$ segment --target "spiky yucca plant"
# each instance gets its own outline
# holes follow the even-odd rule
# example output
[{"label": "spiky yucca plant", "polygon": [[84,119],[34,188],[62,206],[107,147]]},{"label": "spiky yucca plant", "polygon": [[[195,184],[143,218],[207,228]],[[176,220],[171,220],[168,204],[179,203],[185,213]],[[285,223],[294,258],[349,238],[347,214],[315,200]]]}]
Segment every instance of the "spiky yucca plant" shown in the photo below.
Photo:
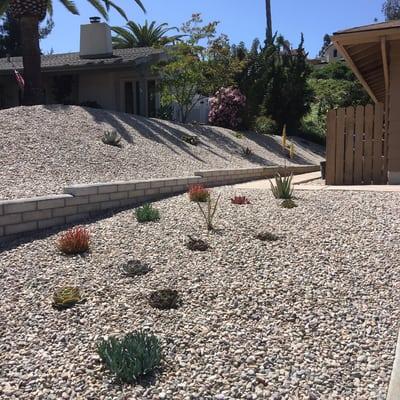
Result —
[{"label": "spiky yucca plant", "polygon": [[278,172],[275,177],[275,185],[271,180],[271,189],[273,194],[275,198],[280,199],[291,199],[293,196],[293,186],[292,184],[293,174],[285,176],[282,177]]},{"label": "spiky yucca plant", "polygon": [[[12,17],[18,20],[20,24],[24,72],[23,72],[25,84],[23,101],[25,105],[40,104],[44,101],[44,93],[42,85],[41,68],[41,53],[39,45],[39,24],[47,15],[52,16],[54,0],[0,0],[0,16],[10,11]],[[123,9],[110,0],[86,0],[107,20],[110,8],[113,8],[127,20],[128,19]],[[59,0],[62,5],[71,13],[76,15],[80,14],[73,0]],[[144,7],[141,0],[132,0],[138,5],[145,11]]]}]

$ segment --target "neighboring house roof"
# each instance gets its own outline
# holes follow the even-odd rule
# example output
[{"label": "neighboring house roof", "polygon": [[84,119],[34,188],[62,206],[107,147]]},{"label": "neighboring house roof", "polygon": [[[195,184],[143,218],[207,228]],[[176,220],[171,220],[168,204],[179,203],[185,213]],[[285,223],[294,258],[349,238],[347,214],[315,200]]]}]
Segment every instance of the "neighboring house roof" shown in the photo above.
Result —
[{"label": "neighboring house roof", "polygon": [[[79,52],[59,54],[42,55],[42,71],[61,71],[77,69],[89,69],[137,65],[143,63],[156,61],[165,52],[161,49],[149,48],[131,48],[129,49],[113,49],[113,57],[99,58],[81,58]],[[0,74],[14,70],[13,63],[17,69],[23,69],[22,57],[11,57],[11,63],[5,58],[0,58]]]}]

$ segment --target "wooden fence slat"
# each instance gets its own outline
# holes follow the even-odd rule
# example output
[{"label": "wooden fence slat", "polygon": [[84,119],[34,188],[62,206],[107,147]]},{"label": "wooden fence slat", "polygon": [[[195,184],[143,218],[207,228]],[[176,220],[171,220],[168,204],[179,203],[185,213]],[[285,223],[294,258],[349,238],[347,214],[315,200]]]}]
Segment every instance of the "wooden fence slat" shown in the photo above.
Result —
[{"label": "wooden fence slat", "polygon": [[357,106],[356,109],[355,125],[354,162],[354,170],[353,183],[358,185],[362,183],[362,177],[363,155],[363,147],[364,125],[364,106]]},{"label": "wooden fence slat", "polygon": [[383,119],[384,115],[383,104],[375,104],[374,128],[373,147],[373,161],[372,159],[373,167],[372,178],[374,184],[382,184],[386,183],[383,178],[384,164],[384,146],[383,148],[384,130]]},{"label": "wooden fence slat", "polygon": [[345,128],[346,112],[344,108],[337,109],[337,111],[336,148],[336,155],[335,178],[335,185],[342,185],[344,182],[344,159],[345,161],[344,152],[344,142]]},{"label": "wooden fence slat", "polygon": [[372,144],[374,124],[374,106],[370,104],[365,107],[365,135],[364,152],[363,175],[363,180],[364,184],[371,184],[372,180]]},{"label": "wooden fence slat", "polygon": [[326,184],[330,185],[335,184],[336,155],[336,139],[337,133],[336,128],[337,114],[336,110],[329,110],[327,118],[327,128],[326,151]]},{"label": "wooden fence slat", "polygon": [[346,132],[345,139],[345,155],[344,178],[344,184],[353,184],[353,178],[354,156],[354,133],[355,125],[354,127],[355,120],[354,107],[348,107],[346,110],[346,121],[345,128]]}]

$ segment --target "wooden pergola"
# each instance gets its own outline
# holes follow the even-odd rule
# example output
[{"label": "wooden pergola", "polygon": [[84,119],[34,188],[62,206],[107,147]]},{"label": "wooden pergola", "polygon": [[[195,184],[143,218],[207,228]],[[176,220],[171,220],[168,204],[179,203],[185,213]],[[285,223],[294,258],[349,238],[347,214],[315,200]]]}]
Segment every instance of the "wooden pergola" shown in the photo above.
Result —
[{"label": "wooden pergola", "polygon": [[[382,128],[384,132],[382,138],[371,137],[372,146],[377,149],[376,140],[385,141],[382,155],[385,159],[386,170],[383,172],[387,175],[389,183],[400,183],[400,21],[391,21],[339,31],[332,36],[332,41],[345,59],[375,104],[377,108],[381,107],[384,111],[384,118],[382,122]],[[367,156],[363,153],[362,157],[364,161]],[[357,159],[357,154],[353,154],[353,159]],[[353,143],[357,143],[356,136]],[[357,136],[357,132],[351,135]],[[366,128],[364,123],[364,132]]]}]

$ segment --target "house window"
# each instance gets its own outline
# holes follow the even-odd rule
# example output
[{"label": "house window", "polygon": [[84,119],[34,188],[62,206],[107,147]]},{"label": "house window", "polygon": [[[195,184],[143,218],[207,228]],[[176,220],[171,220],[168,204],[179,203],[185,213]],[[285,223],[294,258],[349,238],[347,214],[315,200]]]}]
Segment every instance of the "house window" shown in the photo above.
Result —
[{"label": "house window", "polygon": [[148,110],[148,116],[151,117],[155,117],[156,115],[156,81],[154,80],[150,80],[147,82]]},{"label": "house window", "polygon": [[138,81],[137,80],[135,85],[136,105],[136,113],[137,115],[141,115],[141,93],[140,82]]},{"label": "house window", "polygon": [[72,99],[73,85],[73,75],[60,75],[58,76],[54,76],[53,81],[52,89],[52,93],[54,100],[57,104],[69,104],[73,103]]},{"label": "house window", "polygon": [[126,113],[134,114],[134,106],[133,87],[133,83],[128,81],[124,84],[125,110]]},{"label": "house window", "polygon": [[336,49],[334,49],[333,53],[333,57],[336,58],[338,57],[338,50]]}]

